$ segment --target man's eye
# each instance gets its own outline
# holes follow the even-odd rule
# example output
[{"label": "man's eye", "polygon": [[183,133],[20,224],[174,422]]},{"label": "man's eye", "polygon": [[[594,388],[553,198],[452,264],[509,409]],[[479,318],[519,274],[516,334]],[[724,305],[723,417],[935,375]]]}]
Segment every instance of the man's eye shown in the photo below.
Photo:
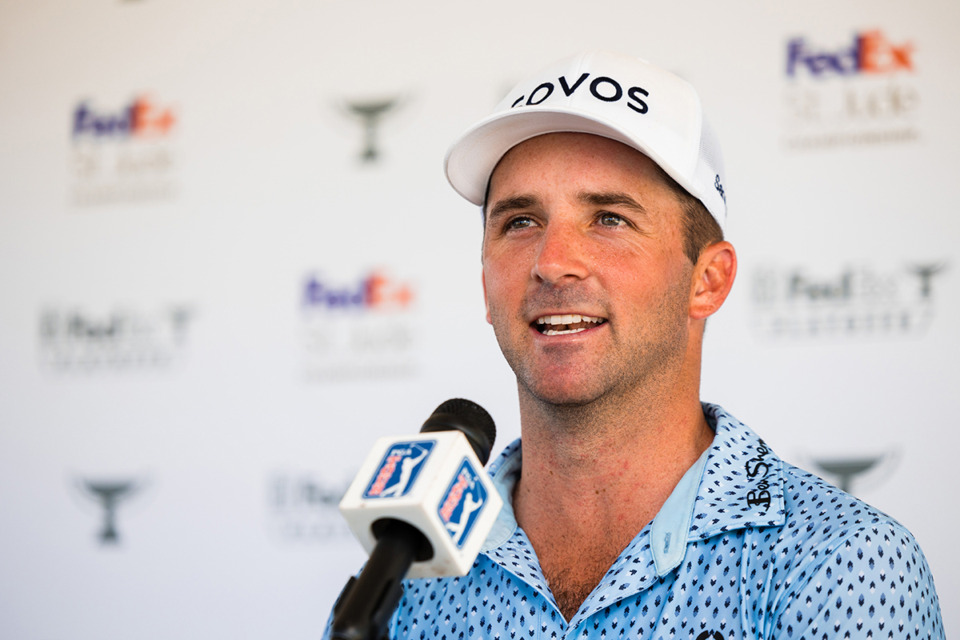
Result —
[{"label": "man's eye", "polygon": [[626,224],[626,220],[621,216],[617,214],[606,212],[600,214],[599,219],[599,223],[604,226],[618,226]]},{"label": "man's eye", "polygon": [[505,229],[510,230],[529,228],[535,224],[531,218],[524,216],[518,216],[509,220],[505,225]]}]

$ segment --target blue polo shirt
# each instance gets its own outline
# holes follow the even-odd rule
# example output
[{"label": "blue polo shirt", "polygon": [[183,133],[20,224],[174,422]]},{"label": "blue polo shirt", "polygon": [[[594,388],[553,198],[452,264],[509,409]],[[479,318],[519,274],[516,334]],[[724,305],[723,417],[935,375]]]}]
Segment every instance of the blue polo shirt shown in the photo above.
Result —
[{"label": "blue polo shirt", "polygon": [[532,546],[513,516],[511,494],[520,472],[522,452],[519,440],[510,445],[489,469],[506,504],[470,574],[459,578],[410,580],[391,623],[390,638],[450,640],[468,638],[651,638],[703,640],[762,638],[836,639],[841,638],[944,638],[939,604],[928,562],[909,531],[889,517],[813,475],[781,461],[757,435],[718,406],[704,404],[704,411],[716,435],[712,445],[684,476],[653,521],[637,534],[569,622],[562,616],[545,579]]}]

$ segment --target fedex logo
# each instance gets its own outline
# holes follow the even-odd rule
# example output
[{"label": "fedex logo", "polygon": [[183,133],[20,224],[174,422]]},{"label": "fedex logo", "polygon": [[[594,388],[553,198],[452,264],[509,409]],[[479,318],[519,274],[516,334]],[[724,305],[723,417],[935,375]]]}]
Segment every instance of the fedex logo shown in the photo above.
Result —
[{"label": "fedex logo", "polygon": [[74,111],[72,133],[73,139],[84,138],[131,138],[158,137],[168,134],[176,120],[172,108],[160,106],[146,96],[138,96],[128,105],[117,111],[103,111],[92,108],[88,101],[81,102]]},{"label": "fedex logo", "polygon": [[855,35],[851,44],[838,50],[828,51],[812,47],[805,38],[799,37],[789,41],[787,47],[787,76],[795,77],[799,68],[818,78],[829,75],[882,74],[900,71],[910,71],[914,69],[913,58],[914,48],[912,43],[894,44],[879,29]]},{"label": "fedex logo", "polygon": [[401,497],[409,493],[434,446],[436,441],[428,441],[395,443],[389,448],[373,474],[371,480],[363,494],[363,498],[378,498]]},{"label": "fedex logo", "polygon": [[333,286],[322,281],[314,275],[309,277],[304,288],[303,305],[310,307],[321,307],[329,309],[403,309],[409,307],[413,299],[413,293],[409,284],[396,281],[375,271],[351,286]]},{"label": "fedex logo", "polygon": [[487,499],[487,492],[480,480],[477,472],[470,463],[468,459],[464,458],[453,480],[441,498],[438,510],[438,514],[446,529],[458,548],[462,548],[465,541],[468,537]]}]

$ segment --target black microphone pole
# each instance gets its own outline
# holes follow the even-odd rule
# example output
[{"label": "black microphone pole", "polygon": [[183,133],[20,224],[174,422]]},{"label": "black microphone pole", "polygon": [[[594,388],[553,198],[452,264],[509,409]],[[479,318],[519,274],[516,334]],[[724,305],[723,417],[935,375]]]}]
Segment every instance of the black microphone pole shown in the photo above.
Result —
[{"label": "black microphone pole", "polygon": [[[375,521],[372,528],[377,542],[365,566],[359,575],[348,580],[335,605],[331,633],[332,640],[388,640],[387,625],[403,594],[402,582],[413,561],[425,561],[433,557],[433,548],[425,536],[415,527],[399,519],[386,518]],[[482,407],[466,399],[451,399],[440,405],[424,423],[420,433],[455,430],[463,432],[481,463],[485,465],[489,457],[495,437],[495,427],[492,419]]]},{"label": "black microphone pole", "polygon": [[[374,549],[359,576],[349,578],[335,606],[331,637],[335,640],[387,640],[387,625],[403,593],[401,582],[415,559],[426,560],[432,558],[433,549],[421,532],[414,527],[400,520],[379,520],[383,530]],[[418,553],[426,555],[418,558]]]}]

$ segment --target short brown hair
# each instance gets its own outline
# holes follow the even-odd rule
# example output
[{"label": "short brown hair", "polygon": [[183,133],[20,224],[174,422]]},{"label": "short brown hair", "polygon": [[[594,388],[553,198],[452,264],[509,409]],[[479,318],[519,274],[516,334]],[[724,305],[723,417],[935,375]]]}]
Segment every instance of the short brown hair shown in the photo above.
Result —
[{"label": "short brown hair", "polygon": [[681,220],[684,230],[684,252],[694,265],[703,249],[724,239],[723,230],[701,201],[690,194],[662,169],[658,165],[654,165],[661,178],[677,199],[681,206],[682,214]]}]

